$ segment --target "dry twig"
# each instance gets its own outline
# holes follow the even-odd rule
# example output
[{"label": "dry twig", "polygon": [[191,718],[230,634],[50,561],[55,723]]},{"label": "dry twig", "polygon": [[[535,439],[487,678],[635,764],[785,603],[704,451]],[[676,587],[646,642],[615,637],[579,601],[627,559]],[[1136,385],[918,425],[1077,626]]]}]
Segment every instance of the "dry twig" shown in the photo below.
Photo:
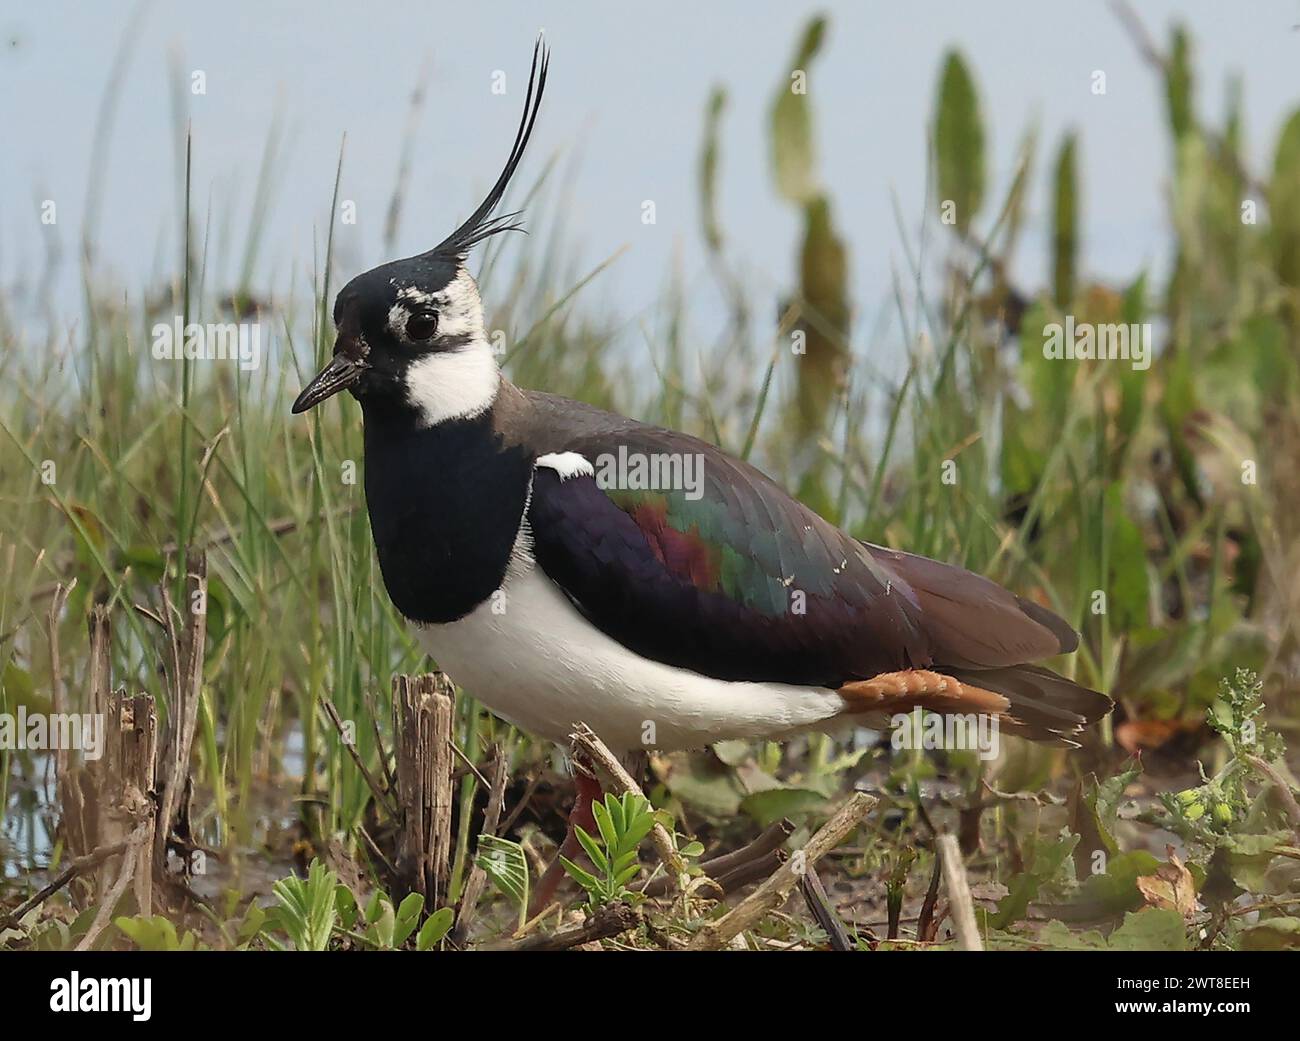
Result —
[{"label": "dry twig", "polygon": [[853,951],[853,945],[843,924],[832,904],[815,867],[809,866],[801,880],[801,890],[810,912],[821,928],[827,933],[831,948],[836,951]]},{"label": "dry twig", "polygon": [[0,913],[0,931],[16,926],[26,914],[70,883],[73,879],[97,866],[105,860],[123,853],[127,848],[127,842],[121,842],[112,845],[102,846],[88,854],[75,858],[49,883],[11,911],[6,913]]},{"label": "dry twig", "polygon": [[802,873],[812,867],[829,851],[839,845],[877,803],[875,797],[856,791],[810,840],[751,894],[720,919],[708,923],[698,932],[689,945],[689,949],[700,950],[720,949],[745,930],[753,927],[768,913],[783,904],[799,881]]},{"label": "dry twig", "polygon": [[494,945],[481,949],[490,950],[533,951],[550,951],[567,950],[587,943],[617,935],[638,925],[641,920],[640,911],[623,901],[615,901],[600,908],[583,924],[559,930],[554,933],[530,935],[503,945]]},{"label": "dry twig", "polygon": [[[778,867],[783,860],[774,854],[794,831],[794,824],[784,817],[771,825],[750,843],[739,849],[700,862],[700,867],[705,875],[712,878],[725,895],[757,877],[765,877]],[[639,890],[649,897],[664,896],[672,881],[663,874],[646,882]],[[750,869],[756,866],[760,869],[756,877]]]},{"label": "dry twig", "polygon": [[[138,854],[142,852],[147,853],[147,844],[152,828],[152,818],[137,826],[123,845],[124,851],[118,876],[101,902],[90,927],[74,949],[79,952],[89,950],[107,925],[116,905],[126,890],[142,858]],[[142,908],[140,913],[148,913]]]},{"label": "dry twig", "polygon": [[942,863],[943,872],[950,903],[950,914],[961,950],[982,951],[983,945],[976,926],[973,900],[967,879],[964,864],[956,837],[949,833],[938,836],[938,850]]}]

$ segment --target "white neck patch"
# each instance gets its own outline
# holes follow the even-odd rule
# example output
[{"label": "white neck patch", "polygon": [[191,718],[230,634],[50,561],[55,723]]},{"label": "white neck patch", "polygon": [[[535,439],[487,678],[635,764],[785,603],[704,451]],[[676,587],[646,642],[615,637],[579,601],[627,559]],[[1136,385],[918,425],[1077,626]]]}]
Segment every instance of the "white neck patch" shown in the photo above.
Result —
[{"label": "white neck patch", "polygon": [[450,420],[471,417],[486,411],[494,401],[500,385],[500,372],[490,346],[483,338],[459,348],[443,352],[434,352],[414,362],[406,370],[407,400],[422,413],[422,426],[433,426]]},{"label": "white neck patch", "polygon": [[462,268],[454,280],[438,293],[425,294],[411,286],[399,291],[399,302],[390,312],[389,325],[400,338],[405,337],[404,305],[430,305],[439,311],[438,338],[455,337],[465,339],[464,344],[428,354],[410,364],[406,372],[406,399],[421,412],[424,426],[433,426],[450,420],[471,417],[482,413],[492,405],[499,389],[500,373],[496,358],[485,336],[481,302],[477,287],[469,273]]}]

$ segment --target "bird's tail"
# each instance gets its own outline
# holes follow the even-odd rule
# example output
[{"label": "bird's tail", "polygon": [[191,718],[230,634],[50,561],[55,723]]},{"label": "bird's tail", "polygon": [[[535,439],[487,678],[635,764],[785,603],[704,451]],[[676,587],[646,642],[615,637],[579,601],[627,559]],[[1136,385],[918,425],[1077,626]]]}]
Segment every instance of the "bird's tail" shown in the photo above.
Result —
[{"label": "bird's tail", "polygon": [[849,704],[849,712],[901,714],[918,707],[943,714],[983,714],[995,716],[1001,730],[1039,742],[1066,747],[1079,747],[1075,739],[1085,728],[1108,714],[1113,704],[1108,697],[1036,665],[1019,665],[993,669],[905,670],[849,683],[838,690]]}]

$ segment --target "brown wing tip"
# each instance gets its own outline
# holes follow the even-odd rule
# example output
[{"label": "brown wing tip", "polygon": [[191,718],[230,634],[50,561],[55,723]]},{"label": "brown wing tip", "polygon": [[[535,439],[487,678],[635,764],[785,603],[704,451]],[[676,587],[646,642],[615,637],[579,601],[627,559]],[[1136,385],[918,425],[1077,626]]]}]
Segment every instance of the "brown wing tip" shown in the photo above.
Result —
[{"label": "brown wing tip", "polygon": [[1063,619],[1055,613],[1031,600],[1018,596],[1016,600],[1021,612],[1050,632],[1058,640],[1060,654],[1073,653],[1079,647],[1079,634]]}]

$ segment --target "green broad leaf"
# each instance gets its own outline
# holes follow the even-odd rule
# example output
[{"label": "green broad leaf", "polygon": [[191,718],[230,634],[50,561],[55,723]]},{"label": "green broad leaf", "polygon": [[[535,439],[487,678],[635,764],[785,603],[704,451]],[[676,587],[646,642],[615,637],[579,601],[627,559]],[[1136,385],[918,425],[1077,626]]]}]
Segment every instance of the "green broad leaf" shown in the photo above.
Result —
[{"label": "green broad leaf", "polygon": [[526,855],[519,843],[495,836],[484,834],[479,836],[476,862],[496,887],[509,897],[522,913],[527,907],[530,885],[530,877]]},{"label": "green broad leaf", "polygon": [[743,799],[740,808],[762,828],[784,817],[796,818],[826,805],[826,798],[822,793],[806,788],[774,788],[752,793]]},{"label": "green broad leaf", "polygon": [[633,821],[621,837],[619,847],[620,852],[635,852],[642,840],[647,836],[654,826],[655,822],[654,818],[648,814],[642,814]]},{"label": "green broad leaf", "polygon": [[668,789],[685,804],[711,818],[725,819],[739,812],[740,802],[745,793],[732,770],[713,762],[705,756],[685,758],[675,763],[667,782]]},{"label": "green broad leaf", "polygon": [[592,803],[592,813],[601,839],[607,849],[613,849],[617,843],[618,835],[622,828],[622,811],[618,801],[607,796],[608,804]]},{"label": "green broad leaf", "polygon": [[1117,480],[1107,488],[1105,513],[1108,532],[1109,609],[1112,627],[1118,631],[1127,631],[1141,627],[1147,622],[1149,597],[1148,564],[1142,531],[1134,521],[1125,503],[1123,482]]},{"label": "green broad leaf", "polygon": [[137,577],[150,584],[157,584],[164,577],[166,561],[163,554],[153,547],[144,545],[132,545],[119,551],[115,562],[124,567],[130,567]]},{"label": "green broad leaf", "polygon": [[[800,295],[803,311],[798,328],[805,334],[804,354],[797,368],[796,404],[801,433],[806,435],[821,430],[845,376],[852,311],[848,286],[848,250],[836,227],[829,198],[821,193],[804,203],[804,234],[800,252]],[[798,498],[812,509],[831,516],[836,508],[822,467],[813,467],[805,473],[798,487]]]},{"label": "green broad leaf", "polygon": [[1066,136],[1058,153],[1054,175],[1054,205],[1052,242],[1054,298],[1059,308],[1068,309],[1075,296],[1078,243],[1078,231],[1077,136],[1071,133]]},{"label": "green broad leaf", "polygon": [[1180,951],[1188,949],[1185,925],[1179,913],[1171,910],[1149,908],[1141,911],[1125,914],[1123,923],[1107,936],[1096,930],[1074,932],[1064,923],[1057,921],[1048,922],[1037,934],[1034,945],[1057,950],[1109,950]]},{"label": "green broad leaf", "polygon": [[254,901],[250,903],[236,930],[236,939],[241,944],[249,943],[260,934],[270,921],[270,915]]},{"label": "green broad leaf", "polygon": [[1081,836],[1081,844],[1075,859],[1081,874],[1090,873],[1090,866],[1084,866],[1084,860],[1089,860],[1096,849],[1103,849],[1109,857],[1119,853],[1119,845],[1113,834],[1117,819],[1118,807],[1125,790],[1142,772],[1141,761],[1134,757],[1129,760],[1119,772],[1100,783],[1092,774],[1081,788],[1073,809],[1072,829]]},{"label": "green broad leaf", "polygon": [[402,901],[397,910],[396,917],[399,922],[416,920],[424,908],[424,896],[418,893],[411,893]]},{"label": "green broad leaf", "polygon": [[1134,850],[1110,857],[1106,871],[1101,874],[1088,874],[1083,882],[1076,902],[1099,913],[1114,913],[1136,909],[1142,898],[1135,881],[1140,876],[1154,874],[1161,862],[1147,850]]},{"label": "green broad leaf", "polygon": [[449,932],[454,922],[454,911],[448,907],[444,907],[431,914],[419,931],[417,939],[417,951],[427,951],[436,946]]},{"label": "green broad leaf", "polygon": [[626,833],[644,815],[649,815],[649,803],[643,797],[633,793],[625,793],[622,802],[622,820],[619,826],[620,835]]},{"label": "green broad leaf", "polygon": [[340,884],[336,887],[335,896],[335,905],[339,918],[340,926],[345,929],[351,929],[356,922],[360,914],[360,909],[357,904],[355,896],[346,885]]},{"label": "green broad leaf", "polygon": [[712,750],[721,762],[732,767],[739,767],[754,756],[750,742],[743,740],[726,740],[717,742],[712,745]]},{"label": "green broad leaf", "polygon": [[1288,119],[1278,139],[1274,159],[1272,176],[1268,186],[1268,196],[1270,219],[1270,238],[1274,265],[1281,280],[1291,287],[1300,285],[1300,109],[1296,109]]},{"label": "green broad leaf", "polygon": [[11,659],[6,663],[0,676],[0,709],[12,715],[16,715],[20,707],[25,707],[29,714],[48,714],[54,709],[51,699],[43,695],[36,693],[33,679],[29,671],[23,668]]},{"label": "green broad leaf", "polygon": [[712,90],[706,110],[704,137],[699,163],[699,185],[702,234],[706,245],[712,253],[721,252],[723,241],[722,229],[717,214],[717,171],[719,163],[721,118],[726,106],[727,96],[725,89],[719,86]]},{"label": "green broad leaf", "polygon": [[1047,923],[1039,932],[1035,940],[1035,946],[1040,946],[1055,950],[1104,950],[1107,946],[1106,939],[1100,931],[1093,930],[1074,932],[1062,922],[1053,920]]},{"label": "green broad leaf", "polygon": [[621,855],[613,861],[610,871],[612,875],[616,876],[627,870],[630,867],[639,867],[639,859],[636,850],[631,850]]},{"label": "green broad leaf", "polygon": [[149,917],[121,917],[114,919],[114,925],[131,940],[141,951],[176,951],[182,949],[175,927],[171,921],[162,915]]},{"label": "green broad leaf", "polygon": [[1247,950],[1273,950],[1300,949],[1300,917],[1277,917],[1260,922],[1243,930],[1241,934],[1241,948]]},{"label": "green broad leaf", "polygon": [[424,899],[422,895],[417,893],[411,893],[402,902],[397,909],[392,938],[392,946],[400,949],[419,924],[419,918],[424,906]]},{"label": "green broad leaf", "polygon": [[1171,47],[1166,68],[1166,94],[1170,126],[1176,141],[1194,129],[1193,92],[1193,76],[1191,66],[1190,40],[1186,30],[1180,26],[1173,30]]},{"label": "green broad leaf", "polygon": [[624,793],[621,802],[622,818],[618,828],[620,834],[625,831],[641,812],[645,804],[643,799],[633,793]]},{"label": "green broad leaf", "polygon": [[990,928],[1004,930],[1024,917],[1030,903],[1038,898],[1040,889],[1057,878],[1078,841],[1078,835],[1069,834],[1054,840],[1035,840],[1026,870],[1014,878],[1009,887],[1009,894],[999,902],[996,914],[990,920]]},{"label": "green broad leaf", "polygon": [[1110,934],[1109,947],[1114,950],[1131,950],[1155,952],[1187,950],[1186,926],[1179,912],[1171,909],[1148,908],[1141,911],[1125,914],[1123,924]]},{"label": "green broad leaf", "polygon": [[778,86],[771,109],[770,122],[771,134],[770,138],[772,171],[778,192],[788,201],[797,205],[804,205],[819,192],[816,173],[816,155],[809,95],[811,77],[810,66],[821,48],[827,23],[823,17],[813,17],[806,26],[790,65]]},{"label": "green broad leaf", "polygon": [[1244,890],[1256,895],[1284,896],[1300,886],[1300,863],[1290,858],[1276,855],[1274,851],[1279,846],[1289,846],[1291,836],[1285,830],[1269,833],[1224,836],[1218,853],[1224,858],[1227,870],[1233,882]]},{"label": "green broad leaf", "polygon": [[376,920],[371,923],[367,931],[367,936],[378,946],[385,949],[390,949],[394,947],[396,921],[395,914],[391,901],[385,898],[380,901],[380,912]]},{"label": "green broad leaf", "polygon": [[587,893],[594,896],[600,893],[603,887],[600,880],[567,858],[561,857],[561,862],[564,869]]},{"label": "green broad leaf", "polygon": [[607,811],[616,836],[623,830],[625,819],[624,809],[625,801],[622,797],[616,797],[608,792],[604,798],[604,804]]},{"label": "green broad leaf", "polygon": [[602,874],[607,874],[610,869],[610,863],[603,849],[584,829],[578,826],[575,830],[575,835],[594,866]]},{"label": "green broad leaf", "polygon": [[954,222],[959,231],[966,232],[982,204],[985,187],[985,136],[974,81],[961,55],[954,50],[948,53],[939,82],[934,129],[934,143],[937,171],[936,182],[940,204],[951,202],[955,208]]}]

